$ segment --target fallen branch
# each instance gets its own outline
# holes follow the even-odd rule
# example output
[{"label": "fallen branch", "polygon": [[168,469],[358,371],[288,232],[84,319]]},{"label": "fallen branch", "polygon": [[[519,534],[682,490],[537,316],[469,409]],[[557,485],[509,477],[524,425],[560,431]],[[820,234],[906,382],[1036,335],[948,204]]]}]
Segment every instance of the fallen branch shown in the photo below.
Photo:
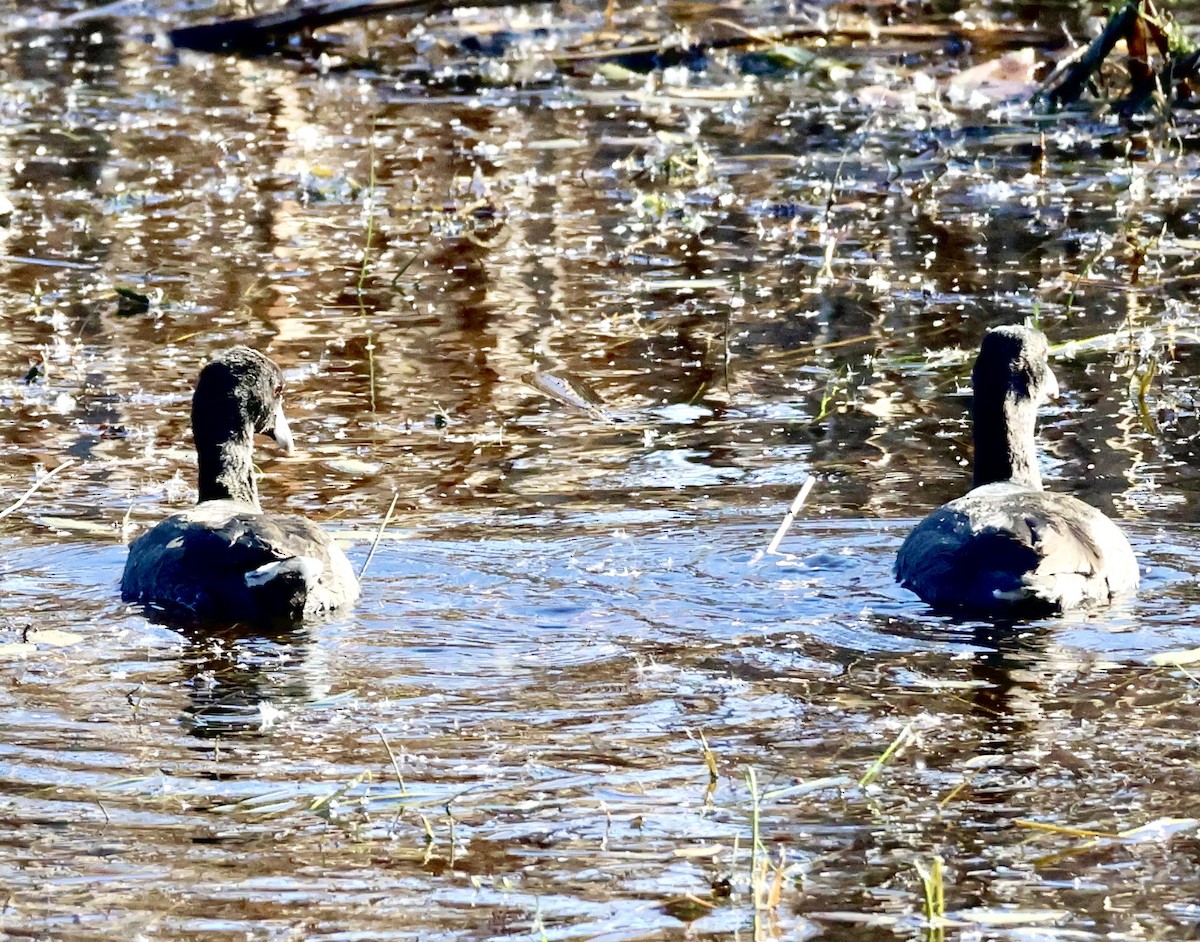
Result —
[{"label": "fallen branch", "polygon": [[1088,83],[1119,41],[1129,35],[1139,15],[1139,0],[1129,0],[1124,7],[1112,16],[1102,33],[1088,46],[1087,50],[1066,73],[1059,85],[1043,93],[1044,99],[1055,109],[1076,101],[1082,94]]},{"label": "fallen branch", "polygon": [[[1126,64],[1130,82],[1130,93],[1120,102],[1119,113],[1127,118],[1144,109],[1156,94],[1181,99],[1191,95],[1190,83],[1197,79],[1200,66],[1200,51],[1188,40],[1170,14],[1157,8],[1152,0],[1127,0],[1124,6],[1114,11],[1101,34],[1066,67],[1056,71],[1035,98],[1055,109],[1072,104],[1079,99],[1119,42],[1124,41],[1127,49]],[[1151,63],[1151,55],[1155,53],[1162,63],[1156,70]]]},{"label": "fallen branch", "polygon": [[467,6],[476,7],[517,6],[558,0],[320,0],[303,5],[287,7],[275,12],[170,30],[167,35],[174,47],[204,52],[218,52],[254,55],[269,52],[294,35],[348,21],[393,14],[422,15]]}]

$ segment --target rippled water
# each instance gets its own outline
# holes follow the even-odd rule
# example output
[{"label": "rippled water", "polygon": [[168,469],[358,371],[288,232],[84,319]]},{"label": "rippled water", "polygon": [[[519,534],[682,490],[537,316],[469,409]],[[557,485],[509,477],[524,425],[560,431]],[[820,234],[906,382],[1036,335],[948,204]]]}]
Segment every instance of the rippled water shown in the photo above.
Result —
[{"label": "rippled water", "polygon": [[[1199,188],[1191,123],[1121,128],[1100,118],[963,106],[928,92],[975,60],[948,42],[831,44],[852,75],[749,78],[719,56],[704,70],[628,75],[587,62],[555,66],[547,52],[599,26],[600,10],[462,13],[413,30],[358,25],[331,72],[297,64],[168,54],[140,39],[155,25],[135,14],[48,29],[51,12],[13,7],[0,58],[0,183],[14,210],[0,233],[0,504],[15,502],[46,470],[73,461],[0,522],[0,872],[6,892],[0,935],[54,939],[925,938],[919,870],[942,856],[951,936],[994,939],[1183,938],[1196,934],[1196,676],[1178,654],[1200,646],[1192,288]],[[1062,397],[1042,417],[1043,471],[1051,487],[1083,496],[1122,520],[1146,569],[1140,597],[1113,609],[1003,629],[935,617],[891,581],[893,553],[913,520],[967,487],[969,360],[986,326],[1035,317],[1055,342]],[[195,498],[187,404],[199,364],[235,341],[262,348],[284,366],[298,455],[285,459],[260,442],[263,502],[321,520],[362,566],[393,496],[400,495],[352,616],[274,637],[156,625],[117,598],[125,537]],[[465,56],[464,38],[499,23],[525,38],[503,59]],[[777,557],[760,555],[807,474],[819,482]],[[628,9],[617,22],[668,30],[668,11]],[[146,294],[150,307],[120,305],[115,288]],[[1003,8],[968,13],[1016,23]]]}]

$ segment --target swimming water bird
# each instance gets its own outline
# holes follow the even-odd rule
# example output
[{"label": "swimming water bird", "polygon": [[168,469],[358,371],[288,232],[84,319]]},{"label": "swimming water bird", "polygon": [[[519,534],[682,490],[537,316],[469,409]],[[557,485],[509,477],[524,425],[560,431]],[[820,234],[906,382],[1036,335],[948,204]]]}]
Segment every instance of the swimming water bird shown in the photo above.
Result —
[{"label": "swimming water bird", "polygon": [[301,516],[264,513],[260,507],[253,465],[253,438],[256,432],[270,435],[289,454],[294,445],[282,407],[282,372],[272,359],[241,345],[221,353],[201,370],[192,402],[192,424],[199,465],[199,504],[166,519],[131,543],[121,584],[122,598],[128,602],[140,602],[178,618],[210,622],[287,623],[350,606],[359,596],[359,583],[345,555],[319,526]]},{"label": "swimming water bird", "polygon": [[1138,563],[1122,530],[1097,509],[1072,496],[1043,491],[1034,434],[1038,407],[1058,393],[1057,382],[1048,364],[1048,342],[1042,333],[1019,325],[991,328],[985,335],[973,372],[974,486],[969,493],[938,508],[911,531],[898,553],[895,570],[897,580],[937,610],[1006,617],[1028,617],[1102,603],[1136,590],[1139,579]]}]

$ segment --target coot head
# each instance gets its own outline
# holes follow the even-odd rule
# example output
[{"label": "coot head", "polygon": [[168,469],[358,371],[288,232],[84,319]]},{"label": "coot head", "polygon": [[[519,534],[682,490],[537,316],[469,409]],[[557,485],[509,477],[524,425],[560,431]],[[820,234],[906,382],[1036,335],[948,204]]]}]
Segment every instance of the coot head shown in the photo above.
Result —
[{"label": "coot head", "polygon": [[282,406],[283,374],[279,367],[269,358],[247,347],[239,346],[223,352],[201,370],[192,401],[192,426],[199,463],[199,501],[232,499],[258,506],[257,488],[253,471],[253,437],[255,433],[264,433],[272,437],[289,454],[295,447]]}]

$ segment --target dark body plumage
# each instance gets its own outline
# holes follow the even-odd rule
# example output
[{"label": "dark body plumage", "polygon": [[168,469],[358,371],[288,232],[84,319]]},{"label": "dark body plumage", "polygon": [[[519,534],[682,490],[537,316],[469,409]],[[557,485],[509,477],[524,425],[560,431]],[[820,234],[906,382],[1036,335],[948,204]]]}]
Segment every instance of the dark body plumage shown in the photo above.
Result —
[{"label": "dark body plumage", "polygon": [[1037,408],[1058,390],[1047,360],[1048,348],[1044,335],[1027,327],[1009,326],[987,331],[973,373],[974,489],[930,514],[908,535],[896,559],[896,579],[937,610],[1011,617],[1026,617],[1102,603],[1136,590],[1139,581],[1138,564],[1128,541],[1118,527],[1101,512],[1074,497],[1043,491],[1034,439]]},{"label": "dark body plumage", "polygon": [[131,543],[121,586],[123,600],[144,603],[175,617],[201,621],[263,623],[294,622],[351,605],[358,598],[359,584],[345,555],[319,526],[298,515],[264,514],[259,505],[252,460],[252,440],[256,431],[271,435],[289,452],[293,443],[281,408],[282,373],[270,359],[243,346],[223,352],[202,370],[193,399],[192,422],[198,456],[200,502],[194,508],[169,517]]}]

